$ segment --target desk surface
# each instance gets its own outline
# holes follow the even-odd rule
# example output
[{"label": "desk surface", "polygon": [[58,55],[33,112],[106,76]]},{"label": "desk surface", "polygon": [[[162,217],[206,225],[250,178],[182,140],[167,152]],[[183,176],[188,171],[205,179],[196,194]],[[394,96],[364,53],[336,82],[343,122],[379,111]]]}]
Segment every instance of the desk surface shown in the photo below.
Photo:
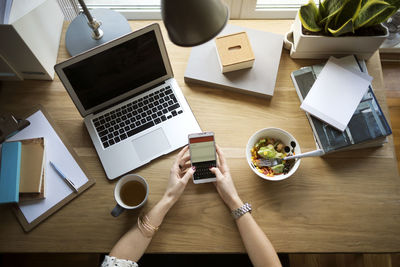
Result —
[{"label": "desk surface", "polygon": [[[400,185],[392,138],[381,148],[336,153],[325,157],[304,159],[294,176],[287,180],[273,183],[260,179],[249,169],[245,157],[244,149],[248,139],[255,131],[265,127],[279,127],[291,132],[299,142],[303,151],[309,151],[315,148],[312,132],[305,115],[299,108],[299,101],[290,78],[290,72],[304,66],[318,63],[322,60],[292,60],[286,50],[282,52],[274,96],[268,100],[213,88],[184,84],[183,76],[191,48],[178,47],[169,42],[164,27],[163,32],[175,76],[203,130],[215,131],[217,141],[227,156],[235,184],[242,199],[251,203],[253,207],[253,216],[268,236],[278,252],[400,252]],[[60,128],[86,166],[90,175],[96,179],[96,185],[46,220],[30,233],[25,234],[10,209],[0,207],[0,252],[108,252],[116,241],[136,222],[137,212],[126,212],[116,219],[109,214],[115,203],[113,196],[115,181],[109,182],[106,177],[81,117],[58,78],[53,81],[4,82],[0,92],[0,107],[21,115],[29,108],[38,103],[44,106]],[[166,217],[162,226],[149,247],[148,252],[244,252],[244,248],[234,222],[212,184],[196,185],[189,183],[183,195]],[[150,186],[149,200],[145,209],[152,207],[161,197],[165,189],[170,167],[177,152],[165,156],[135,171],[147,179]],[[291,21],[252,20],[248,21],[231,21],[232,24],[283,34],[290,28]],[[373,86],[386,115],[388,115],[383,89],[382,73],[378,52],[367,63],[370,74],[374,77]],[[68,56],[62,38],[58,61],[64,61]],[[131,21],[132,30],[147,25],[149,21]]]}]

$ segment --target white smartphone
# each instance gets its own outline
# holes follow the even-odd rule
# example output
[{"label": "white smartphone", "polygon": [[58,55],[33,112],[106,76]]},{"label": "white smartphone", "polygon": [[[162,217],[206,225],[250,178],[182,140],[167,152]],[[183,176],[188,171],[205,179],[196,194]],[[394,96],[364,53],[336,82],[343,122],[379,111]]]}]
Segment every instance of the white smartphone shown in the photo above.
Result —
[{"label": "white smartphone", "polygon": [[216,177],[209,169],[217,166],[216,147],[215,148],[214,132],[204,132],[202,133],[189,134],[188,138],[189,140],[189,146],[191,161],[191,165],[196,167],[196,170],[193,176],[193,182],[196,184],[203,183],[212,182],[216,181]]}]

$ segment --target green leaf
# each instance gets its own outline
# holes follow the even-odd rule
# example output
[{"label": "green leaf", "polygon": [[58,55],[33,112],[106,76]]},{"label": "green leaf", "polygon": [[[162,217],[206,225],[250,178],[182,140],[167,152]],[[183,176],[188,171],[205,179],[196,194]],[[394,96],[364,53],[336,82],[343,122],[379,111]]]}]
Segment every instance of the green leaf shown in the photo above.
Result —
[{"label": "green leaf", "polygon": [[320,19],[319,25],[324,28],[324,33],[329,33],[328,29],[330,24],[332,27],[336,26],[331,24],[335,22],[336,15],[337,15],[340,10],[340,9],[346,1],[347,0],[324,0],[321,4],[323,5],[324,15],[321,20]]},{"label": "green leaf", "polygon": [[[383,1],[379,0],[369,0],[361,9],[357,17],[354,22],[354,26],[356,30],[357,29],[368,25],[373,25],[379,20],[377,19],[382,19],[382,17],[386,17],[390,14],[392,14],[394,8],[387,3]],[[380,23],[379,21],[378,24]]]},{"label": "green leaf", "polygon": [[311,1],[306,5],[301,6],[299,12],[299,16],[300,20],[302,23],[303,27],[310,31],[315,32],[317,32],[321,30],[321,29],[318,24],[318,9],[315,4],[313,0],[309,0]]},{"label": "green leaf", "polygon": [[324,3],[324,7],[326,11],[327,16],[329,16],[335,13],[343,6],[346,1],[347,0],[325,0]]},{"label": "green leaf", "polygon": [[319,14],[319,19],[321,20],[325,18],[326,17],[327,17],[326,9],[325,8],[323,4],[324,3],[320,1],[322,0],[319,0],[319,8],[318,6]]},{"label": "green leaf", "polygon": [[376,25],[377,25],[388,20],[397,10],[398,9],[393,6],[389,6],[372,19],[366,24],[365,23],[364,27],[370,27]]},{"label": "green leaf", "polygon": [[[330,23],[329,26],[330,29],[337,29],[342,28],[344,24],[348,23],[348,22],[351,18],[352,22],[358,14],[361,8],[361,0],[347,0],[341,8],[336,16],[335,21],[334,23]],[[332,24],[333,26],[330,25]]]},{"label": "green leaf", "polygon": [[386,2],[392,6],[396,7],[396,9],[399,9],[400,7],[400,0],[385,0],[385,2]]},{"label": "green leaf", "polygon": [[343,35],[343,34],[351,32],[354,33],[354,30],[353,21],[354,20],[350,19],[340,27],[336,29],[333,29],[329,28],[328,30],[332,35],[336,37],[337,36]]},{"label": "green leaf", "polygon": [[337,12],[334,19],[329,20],[326,26],[326,32],[330,33],[334,36],[339,36],[350,32],[354,33],[354,26],[353,22],[355,18],[358,15],[361,8],[361,0],[347,0],[343,5]]},{"label": "green leaf", "polygon": [[336,14],[335,25],[335,29],[340,28],[345,24],[347,23],[349,19],[350,19],[354,20],[358,15],[361,8],[361,0],[348,0],[341,8],[337,15]]},{"label": "green leaf", "polygon": [[362,0],[361,6],[363,6],[370,0]]},{"label": "green leaf", "polygon": [[326,25],[327,21],[328,21],[328,17],[326,17],[322,19],[319,24],[322,25]]},{"label": "green leaf", "polygon": [[329,28],[335,28],[335,23],[337,14],[339,13],[340,9],[339,9],[332,13],[326,18],[324,22],[321,21],[322,24],[323,22],[324,28],[325,33],[329,33]]}]

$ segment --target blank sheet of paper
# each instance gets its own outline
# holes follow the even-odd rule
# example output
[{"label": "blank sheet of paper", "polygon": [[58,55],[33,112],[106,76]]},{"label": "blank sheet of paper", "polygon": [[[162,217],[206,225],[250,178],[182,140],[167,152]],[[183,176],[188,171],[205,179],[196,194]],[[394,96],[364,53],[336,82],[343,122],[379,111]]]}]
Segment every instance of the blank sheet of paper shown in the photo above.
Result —
[{"label": "blank sheet of paper", "polygon": [[341,131],[344,131],[348,124],[356,109],[372,80],[372,77],[365,73],[360,73],[354,72],[342,67],[339,60],[331,57],[326,64],[301,105],[300,108]]},{"label": "blank sheet of paper", "polygon": [[89,181],[88,179],[80,167],[61,140],[46,118],[43,113],[39,110],[26,119],[32,124],[6,141],[13,141],[40,137],[44,137],[45,141],[46,158],[45,181],[46,199],[34,201],[27,203],[18,203],[19,207],[27,220],[30,223],[72,193],[73,193],[72,189],[62,180],[49,163],[50,160],[65,173],[64,174],[76,185],[77,189]]}]

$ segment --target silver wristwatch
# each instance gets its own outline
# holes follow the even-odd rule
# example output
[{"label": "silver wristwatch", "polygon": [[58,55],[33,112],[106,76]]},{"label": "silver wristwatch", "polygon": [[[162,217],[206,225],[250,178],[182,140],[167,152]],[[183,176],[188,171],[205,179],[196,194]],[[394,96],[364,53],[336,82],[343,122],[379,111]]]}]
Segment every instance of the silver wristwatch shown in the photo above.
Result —
[{"label": "silver wristwatch", "polygon": [[236,209],[231,212],[233,217],[235,220],[239,218],[246,213],[249,212],[251,213],[252,207],[251,209],[251,204],[250,204],[246,202],[244,205]]}]

